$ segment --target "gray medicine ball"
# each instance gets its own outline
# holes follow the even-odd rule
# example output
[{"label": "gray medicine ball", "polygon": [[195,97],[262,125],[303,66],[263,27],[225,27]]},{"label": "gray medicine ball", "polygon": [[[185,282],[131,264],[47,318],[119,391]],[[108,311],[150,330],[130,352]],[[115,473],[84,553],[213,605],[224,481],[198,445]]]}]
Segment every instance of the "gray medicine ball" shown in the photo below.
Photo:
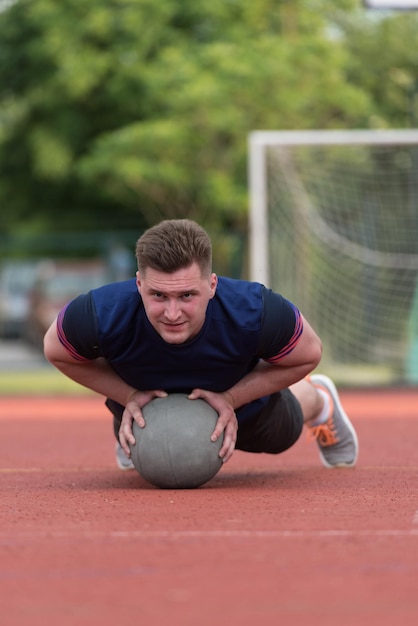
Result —
[{"label": "gray medicine ball", "polygon": [[147,426],[142,429],[133,421],[133,432],[136,442],[131,448],[131,456],[133,464],[141,476],[155,486],[162,488],[196,488],[212,479],[222,466],[222,460],[219,456],[219,451],[222,445],[223,435],[214,443],[210,438],[218,418],[217,412],[203,399],[189,400],[186,394],[170,394],[164,398],[155,398],[141,409]]}]

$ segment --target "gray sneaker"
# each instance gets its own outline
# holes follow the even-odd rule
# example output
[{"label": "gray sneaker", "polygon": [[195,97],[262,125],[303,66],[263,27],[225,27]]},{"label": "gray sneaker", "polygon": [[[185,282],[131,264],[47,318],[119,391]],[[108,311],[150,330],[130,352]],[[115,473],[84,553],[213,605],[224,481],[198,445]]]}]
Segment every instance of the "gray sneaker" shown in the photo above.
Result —
[{"label": "gray sneaker", "polygon": [[358,457],[358,440],[354,428],[342,407],[339,398],[338,393],[332,380],[323,375],[312,375],[310,379],[314,386],[321,388],[328,393],[331,397],[333,405],[329,419],[325,423],[318,426],[309,427],[310,434],[309,437],[316,440],[318,445],[321,459],[324,465],[329,468],[338,467],[351,467],[355,465]]},{"label": "gray sneaker", "polygon": [[134,465],[131,460],[131,459],[127,457],[124,451],[119,442],[116,442],[116,448],[115,446],[116,456],[116,463],[120,470],[128,470],[135,469]]}]

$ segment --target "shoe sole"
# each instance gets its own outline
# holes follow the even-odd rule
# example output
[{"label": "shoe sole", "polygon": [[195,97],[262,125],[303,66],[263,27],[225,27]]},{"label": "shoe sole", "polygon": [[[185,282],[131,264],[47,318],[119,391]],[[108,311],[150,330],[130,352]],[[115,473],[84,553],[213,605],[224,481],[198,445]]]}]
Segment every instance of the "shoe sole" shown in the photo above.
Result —
[{"label": "shoe sole", "polygon": [[331,394],[334,404],[338,409],[342,418],[353,438],[355,445],[355,456],[352,462],[348,463],[343,462],[333,465],[329,463],[323,455],[322,451],[319,447],[319,452],[321,460],[326,468],[352,467],[356,464],[358,457],[359,447],[357,434],[349,418],[345,412],[340,402],[338,392],[332,380],[326,376],[319,374],[315,375],[311,375],[310,379],[313,384],[324,388]]},{"label": "shoe sole", "polygon": [[123,465],[118,461],[120,460],[116,459],[116,463],[118,468],[123,471],[126,471],[135,469],[134,465],[133,464],[128,466]]},{"label": "shoe sole", "polygon": [[119,469],[123,471],[127,471],[129,470],[136,469],[131,461],[129,465],[123,465],[120,460],[117,453],[119,443],[116,443],[116,464]]}]

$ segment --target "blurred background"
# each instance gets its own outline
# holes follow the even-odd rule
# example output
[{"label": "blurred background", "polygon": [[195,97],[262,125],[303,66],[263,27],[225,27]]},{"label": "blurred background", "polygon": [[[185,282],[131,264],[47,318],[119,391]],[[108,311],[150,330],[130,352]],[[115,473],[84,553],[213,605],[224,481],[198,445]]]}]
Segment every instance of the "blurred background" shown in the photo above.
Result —
[{"label": "blurred background", "polygon": [[414,128],[418,119],[418,11],[408,10],[375,10],[360,0],[156,0],[0,0],[0,368],[5,391],[11,391],[10,371],[40,367],[49,372],[41,352],[42,334],[63,304],[77,294],[110,280],[122,280],[135,274],[134,245],[145,228],[165,218],[187,217],[199,221],[213,237],[215,272],[248,279],[248,135],[254,130],[361,129]]}]

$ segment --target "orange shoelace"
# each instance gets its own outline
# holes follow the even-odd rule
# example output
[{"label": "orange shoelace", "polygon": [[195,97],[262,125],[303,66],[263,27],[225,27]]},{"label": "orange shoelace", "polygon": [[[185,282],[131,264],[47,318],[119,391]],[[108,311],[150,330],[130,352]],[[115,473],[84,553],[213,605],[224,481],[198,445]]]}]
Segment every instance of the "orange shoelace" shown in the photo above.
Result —
[{"label": "orange shoelace", "polygon": [[316,426],[308,427],[307,439],[310,441],[315,440],[318,442],[321,447],[326,447],[334,445],[339,442],[332,417],[334,410],[334,404],[333,399],[328,390],[321,385],[315,384],[312,380],[310,376],[305,377],[312,385],[326,393],[330,401],[329,416],[327,422]]},{"label": "orange shoelace", "polygon": [[317,440],[321,447],[327,447],[338,443],[338,439],[336,433],[334,424],[331,416],[326,423],[313,427],[309,427],[308,432],[308,440]]}]

